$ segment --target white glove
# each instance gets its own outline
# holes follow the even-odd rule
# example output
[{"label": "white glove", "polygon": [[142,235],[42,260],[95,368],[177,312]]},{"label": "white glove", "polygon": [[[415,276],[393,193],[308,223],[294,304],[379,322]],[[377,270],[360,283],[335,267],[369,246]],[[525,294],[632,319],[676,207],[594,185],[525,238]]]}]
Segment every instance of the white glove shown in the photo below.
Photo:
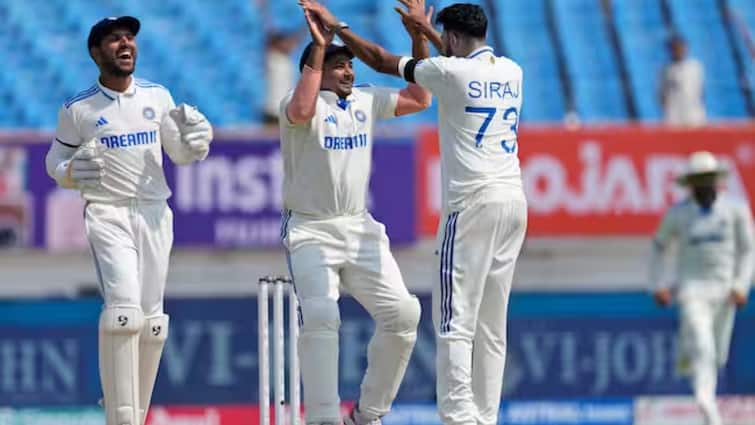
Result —
[{"label": "white glove", "polygon": [[104,170],[104,161],[102,149],[98,149],[97,139],[93,139],[82,144],[76,151],[71,158],[69,166],[69,174],[70,178],[79,189],[90,188],[95,188],[100,185]]},{"label": "white glove", "polygon": [[196,160],[203,160],[209,154],[209,146],[213,138],[213,130],[211,125],[205,116],[194,107],[182,103],[177,107],[168,113],[177,126],[181,136],[181,142],[185,144]]}]

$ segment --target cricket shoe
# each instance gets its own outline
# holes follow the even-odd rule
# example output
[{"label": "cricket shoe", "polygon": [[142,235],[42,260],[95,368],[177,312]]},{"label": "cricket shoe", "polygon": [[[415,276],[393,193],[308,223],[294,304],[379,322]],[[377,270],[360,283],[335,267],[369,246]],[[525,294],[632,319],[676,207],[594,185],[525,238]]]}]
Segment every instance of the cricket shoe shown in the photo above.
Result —
[{"label": "cricket shoe", "polygon": [[344,425],[382,425],[380,418],[376,418],[372,419],[364,417],[364,416],[358,409],[358,405],[355,405],[351,410],[349,414],[343,419]]}]

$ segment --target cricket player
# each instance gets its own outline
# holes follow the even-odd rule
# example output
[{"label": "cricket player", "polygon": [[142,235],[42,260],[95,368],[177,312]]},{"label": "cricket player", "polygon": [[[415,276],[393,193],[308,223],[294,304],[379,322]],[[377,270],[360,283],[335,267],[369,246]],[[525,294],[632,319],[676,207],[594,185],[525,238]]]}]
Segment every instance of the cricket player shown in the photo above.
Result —
[{"label": "cricket player", "polygon": [[[690,375],[695,398],[708,425],[721,425],[715,398],[718,368],[723,367],[727,360],[736,307],[745,306],[753,271],[753,229],[751,212],[746,204],[728,198],[719,189],[719,180],[727,172],[711,153],[702,151],[691,154],[684,173],[677,180],[689,189],[689,197],[666,212],[655,236],[650,269],[655,298],[658,304],[668,307],[675,298],[680,306],[680,351],[679,364],[681,371]],[[677,269],[675,286],[664,278],[664,253],[671,243],[677,244]]]},{"label": "cricket player", "polygon": [[426,17],[424,0],[399,0],[407,9],[397,8],[403,19],[429,39],[444,56],[427,59],[400,57],[388,53],[382,48],[359,37],[321,5],[312,1],[302,0],[304,7],[319,16],[328,27],[335,28],[339,36],[359,59],[370,58],[367,62],[380,72],[400,76],[432,92],[439,104],[439,128],[442,188],[442,212],[437,241],[436,283],[433,287],[433,319],[437,340],[437,398],[439,413],[444,424],[455,425],[496,424],[499,409],[506,350],[506,321],[508,300],[516,261],[524,238],[526,226],[526,204],[519,167],[517,129],[522,103],[522,68],[512,60],[498,56],[486,43],[487,19],[482,8],[472,4],[454,4],[438,12],[436,21],[443,26],[443,34],[438,34]]},{"label": "cricket player", "polygon": [[[380,424],[380,417],[388,412],[401,382],[415,342],[420,310],[419,301],[407,291],[398,267],[391,253],[385,227],[371,216],[366,207],[374,127],[377,121],[424,110],[430,105],[431,95],[412,83],[404,90],[354,86],[353,53],[346,47],[332,44],[333,33],[325,30],[318,20],[306,12],[305,16],[313,39],[303,52],[300,62],[301,76],[294,90],[281,101],[280,117],[281,147],[284,165],[282,238],[300,305],[300,334],[299,345],[306,424],[341,424],[338,388],[339,311],[338,302],[340,286],[350,292],[375,320],[375,332],[368,348],[368,365],[361,387],[359,403],[346,420],[351,424]],[[428,49],[425,39],[413,35],[413,51],[427,57]]]},{"label": "cricket player", "polygon": [[206,158],[213,135],[211,124],[195,109],[183,104],[176,108],[170,93],[160,85],[133,77],[137,55],[136,37],[141,23],[134,17],[103,18],[90,29],[87,48],[100,73],[98,81],[88,89],[67,100],[59,110],[55,137],[46,158],[47,173],[62,187],[79,189],[86,202],[84,218],[87,237],[91,248],[104,305],[99,321],[99,366],[107,425],[140,425],[145,421],[164,343],[168,334],[168,317],[163,310],[163,297],[173,239],[172,213],[165,200],[171,195],[162,168],[162,147],[176,164],[186,164]]}]

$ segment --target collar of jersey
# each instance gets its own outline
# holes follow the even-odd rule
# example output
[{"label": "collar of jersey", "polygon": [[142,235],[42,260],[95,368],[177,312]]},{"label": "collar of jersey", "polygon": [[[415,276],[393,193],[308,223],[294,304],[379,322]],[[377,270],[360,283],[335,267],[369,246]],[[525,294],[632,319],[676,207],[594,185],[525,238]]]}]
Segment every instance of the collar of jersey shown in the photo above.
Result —
[{"label": "collar of jersey", "polygon": [[494,50],[489,46],[485,45],[475,50],[468,55],[467,58],[474,58],[486,53],[494,54]]},{"label": "collar of jersey", "polygon": [[113,100],[119,96],[124,94],[130,96],[134,94],[136,90],[135,79],[132,75],[130,84],[128,88],[123,92],[119,92],[108,88],[101,84],[101,83],[98,79],[97,84],[102,92],[108,99]]},{"label": "collar of jersey", "polygon": [[333,103],[340,107],[341,109],[346,110],[349,104],[355,100],[354,92],[352,90],[352,94],[348,96],[345,100],[341,100],[336,93],[328,90],[320,90],[320,96],[329,103]]}]

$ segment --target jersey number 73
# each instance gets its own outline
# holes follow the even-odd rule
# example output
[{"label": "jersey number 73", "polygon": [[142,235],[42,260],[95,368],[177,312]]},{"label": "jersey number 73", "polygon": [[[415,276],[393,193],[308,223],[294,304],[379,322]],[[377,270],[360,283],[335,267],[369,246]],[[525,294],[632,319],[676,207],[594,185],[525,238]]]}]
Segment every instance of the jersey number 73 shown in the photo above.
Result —
[{"label": "jersey number 73", "polygon": [[[493,107],[479,107],[467,106],[464,111],[469,114],[484,114],[485,117],[475,137],[476,143],[476,147],[480,148],[482,145],[483,139],[490,124],[498,111],[498,109]],[[518,129],[518,111],[516,107],[511,107],[503,111],[502,115],[502,119],[507,122],[513,122],[510,127],[510,129],[516,136]],[[517,146],[517,142],[515,138],[514,140],[503,140],[500,142],[501,146],[506,153],[512,153],[516,152]]]}]

